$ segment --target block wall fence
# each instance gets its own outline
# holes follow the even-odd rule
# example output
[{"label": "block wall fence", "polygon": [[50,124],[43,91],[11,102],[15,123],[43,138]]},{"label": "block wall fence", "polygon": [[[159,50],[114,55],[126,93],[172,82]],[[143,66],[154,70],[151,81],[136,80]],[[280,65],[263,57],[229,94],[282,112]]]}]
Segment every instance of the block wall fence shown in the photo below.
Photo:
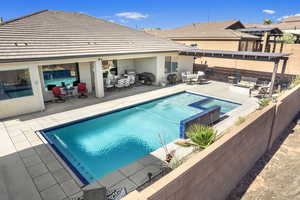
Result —
[{"label": "block wall fence", "polygon": [[123,200],[214,200],[224,200],[228,195],[253,166],[258,159],[271,148],[275,140],[281,135],[294,119],[297,114],[300,110],[300,85],[283,94],[279,99],[276,104],[272,104],[251,114],[244,123],[239,126],[234,128],[206,149],[200,152],[196,153],[189,159],[177,168],[148,187],[141,191],[134,191],[127,195]]}]

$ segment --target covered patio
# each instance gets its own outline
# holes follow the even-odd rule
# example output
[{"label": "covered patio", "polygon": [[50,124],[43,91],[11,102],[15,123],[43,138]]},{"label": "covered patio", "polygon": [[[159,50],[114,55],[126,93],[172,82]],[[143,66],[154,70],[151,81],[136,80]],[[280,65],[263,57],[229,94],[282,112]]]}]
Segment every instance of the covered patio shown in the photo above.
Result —
[{"label": "covered patio", "polygon": [[258,61],[273,62],[274,64],[269,90],[269,96],[271,97],[273,93],[278,70],[280,62],[281,63],[282,63],[281,71],[280,73],[282,77],[285,72],[288,59],[288,58],[290,54],[280,53],[270,53],[258,52],[238,51],[234,51],[214,50],[213,50],[191,49],[193,50],[182,51],[178,54],[182,55],[198,57],[210,57],[226,59],[250,60]]}]

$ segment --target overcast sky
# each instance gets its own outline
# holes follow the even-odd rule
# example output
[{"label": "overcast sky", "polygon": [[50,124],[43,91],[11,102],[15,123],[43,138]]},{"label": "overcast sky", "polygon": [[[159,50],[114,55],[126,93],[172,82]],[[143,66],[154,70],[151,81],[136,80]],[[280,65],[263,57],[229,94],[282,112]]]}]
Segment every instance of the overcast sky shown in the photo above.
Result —
[{"label": "overcast sky", "polygon": [[171,28],[182,25],[206,21],[210,21],[238,19],[244,22],[261,23],[264,18],[269,18],[275,22],[279,19],[287,16],[300,15],[300,0],[287,0],[283,1],[267,0],[212,0],[208,1],[200,0],[171,0],[112,0],[108,1],[102,0],[51,0],[47,1],[29,0],[2,0],[0,4],[0,15],[5,20],[27,14],[44,9],[53,9],[80,12],[97,17],[103,18],[121,24],[136,28],[152,27],[159,28]]}]

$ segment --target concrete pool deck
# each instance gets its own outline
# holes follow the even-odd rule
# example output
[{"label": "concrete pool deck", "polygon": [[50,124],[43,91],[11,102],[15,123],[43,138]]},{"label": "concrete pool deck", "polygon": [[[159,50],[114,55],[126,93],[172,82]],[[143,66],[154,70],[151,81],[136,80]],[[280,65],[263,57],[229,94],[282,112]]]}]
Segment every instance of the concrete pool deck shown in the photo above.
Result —
[{"label": "concrete pool deck", "polygon": [[[153,88],[152,91],[136,94],[132,92],[133,96],[128,96],[128,92],[121,91],[126,97],[118,96],[118,92],[112,96],[101,99],[91,98],[88,100],[79,101],[76,98],[76,108],[74,108],[74,103],[54,104],[50,104],[45,112],[31,114],[4,120],[0,122],[0,199],[6,200],[11,199],[34,199],[52,200],[68,199],[82,194],[82,185],[63,163],[55,155],[34,132],[34,131],[95,115],[160,97],[186,90],[194,92],[238,102],[243,104],[240,109],[233,112],[231,117],[217,125],[218,130],[233,124],[238,116],[242,115],[244,116],[255,110],[257,105],[255,98],[249,98],[247,91],[243,92],[237,91],[229,84],[218,82],[212,82],[211,84],[203,85],[191,85],[181,84],[170,87],[162,88]],[[162,164],[161,157],[165,154],[160,150],[108,175],[87,187],[104,186],[109,188],[126,187],[128,191],[132,191],[137,187],[147,181],[147,173],[150,172],[156,174],[161,170]],[[176,151],[183,155],[188,154],[188,150]],[[177,145],[171,144],[170,150],[178,148]],[[55,109],[55,105],[59,105],[60,109]]]}]

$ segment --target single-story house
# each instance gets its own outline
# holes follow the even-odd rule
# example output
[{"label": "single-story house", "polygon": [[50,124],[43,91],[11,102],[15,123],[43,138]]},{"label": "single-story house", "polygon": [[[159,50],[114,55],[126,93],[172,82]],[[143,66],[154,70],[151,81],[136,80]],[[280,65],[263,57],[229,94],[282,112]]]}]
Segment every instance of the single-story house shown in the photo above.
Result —
[{"label": "single-story house", "polygon": [[211,50],[215,49],[235,51],[257,51],[261,42],[261,38],[257,36],[239,31],[238,29],[242,29],[246,27],[238,20],[228,20],[226,21],[220,21],[206,22],[196,23],[171,29],[164,29],[146,28],[142,30],[146,32],[160,37],[161,37],[170,39],[193,47],[197,47],[201,49],[207,49]]},{"label": "single-story house", "polygon": [[108,72],[113,70],[116,75],[121,75],[129,71],[133,71],[137,73],[150,72],[155,76],[155,84],[159,84],[165,80],[167,74],[172,73],[179,74],[183,71],[191,71],[194,60],[192,56],[180,56],[178,52],[190,47],[165,39],[159,38],[149,34],[81,13],[50,10],[43,10],[25,16],[0,23],[0,119],[21,114],[44,110],[45,106],[44,102],[53,99],[51,87],[63,84],[73,84],[77,82],[84,82],[89,92],[100,98],[105,96],[104,79]]}]

